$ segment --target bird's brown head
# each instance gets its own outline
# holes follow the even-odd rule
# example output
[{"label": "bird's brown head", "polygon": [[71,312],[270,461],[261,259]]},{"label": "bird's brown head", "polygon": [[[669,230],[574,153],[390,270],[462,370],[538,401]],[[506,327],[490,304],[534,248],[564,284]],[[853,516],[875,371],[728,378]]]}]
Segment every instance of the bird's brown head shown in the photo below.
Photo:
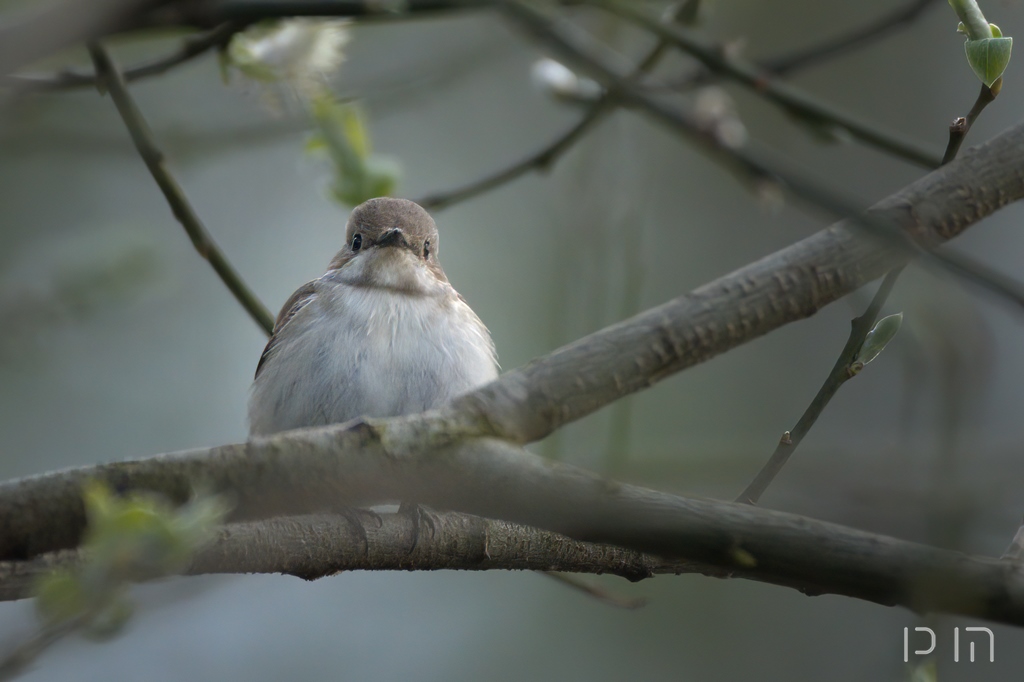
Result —
[{"label": "bird's brown head", "polygon": [[439,239],[436,224],[427,211],[413,201],[397,198],[381,197],[368,200],[353,209],[348,220],[346,231],[346,244],[331,263],[331,269],[336,270],[360,264],[351,274],[360,278],[354,283],[404,288],[414,283],[406,277],[399,277],[405,284],[391,284],[397,274],[407,270],[410,277],[417,271],[430,273],[436,279],[446,283],[447,279],[438,261]]}]

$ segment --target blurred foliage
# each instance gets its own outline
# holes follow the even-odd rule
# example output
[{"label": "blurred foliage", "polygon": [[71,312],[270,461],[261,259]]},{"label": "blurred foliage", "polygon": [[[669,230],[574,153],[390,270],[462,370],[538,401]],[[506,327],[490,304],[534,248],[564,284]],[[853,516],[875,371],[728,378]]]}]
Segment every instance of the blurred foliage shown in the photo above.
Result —
[{"label": "blurred foliage", "polygon": [[929,659],[924,662],[915,666],[910,670],[908,678],[909,682],[936,682],[938,679],[936,663],[934,659]]},{"label": "blurred foliage", "polygon": [[355,206],[370,198],[392,195],[395,190],[400,172],[399,165],[394,159],[373,154],[369,134],[361,111],[356,104],[341,103],[325,93],[312,101],[312,112],[316,130],[307,143],[307,152],[324,152],[334,167],[335,177],[330,189],[333,198],[344,205]]},{"label": "blurred foliage", "polygon": [[184,569],[193,553],[212,538],[214,529],[222,522],[228,508],[221,497],[214,496],[197,496],[188,503],[176,509],[162,497],[140,492],[121,497],[116,495],[104,484],[93,481],[84,490],[84,500],[88,524],[81,548],[86,560],[75,569],[61,569],[40,580],[37,589],[37,611],[45,627],[51,627],[79,619],[88,634],[98,637],[114,635],[130,617],[133,608],[124,593],[131,582],[174,573]]},{"label": "blurred foliage", "polygon": [[225,50],[221,52],[221,69],[223,78],[228,81],[233,70],[244,77],[266,86],[280,85],[289,89],[302,100],[308,100],[327,90],[327,84],[344,61],[344,48],[349,40],[348,21],[329,19],[294,18],[285,20],[262,22],[235,35]]}]

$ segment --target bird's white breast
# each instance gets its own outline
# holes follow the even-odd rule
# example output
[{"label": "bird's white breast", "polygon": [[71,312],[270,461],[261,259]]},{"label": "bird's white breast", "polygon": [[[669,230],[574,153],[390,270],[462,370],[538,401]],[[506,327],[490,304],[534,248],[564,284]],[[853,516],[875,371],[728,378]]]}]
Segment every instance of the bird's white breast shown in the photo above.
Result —
[{"label": "bird's white breast", "polygon": [[493,347],[488,330],[448,284],[441,295],[410,294],[380,287],[353,286],[324,278],[314,284],[314,297],[280,330],[276,344],[254,384],[249,407],[250,429],[254,436],[293,428],[343,422],[359,416],[383,417],[418,412],[435,407],[498,376]]}]

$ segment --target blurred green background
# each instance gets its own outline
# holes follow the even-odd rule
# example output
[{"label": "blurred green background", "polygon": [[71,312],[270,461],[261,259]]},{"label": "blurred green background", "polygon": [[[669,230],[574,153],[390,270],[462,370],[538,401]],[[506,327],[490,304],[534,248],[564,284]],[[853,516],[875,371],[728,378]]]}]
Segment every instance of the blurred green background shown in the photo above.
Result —
[{"label": "blurred green background", "polygon": [[[831,596],[811,598],[781,587],[692,576],[663,577],[633,585],[614,578],[599,581],[619,593],[650,598],[640,611],[615,610],[544,578],[524,573],[350,573],[311,583],[275,576],[176,579],[136,588],[138,612],[122,637],[99,645],[76,638],[59,644],[24,680],[478,680],[906,680],[902,628],[924,624],[913,613]],[[0,474],[3,478],[244,439],[246,393],[265,338],[192,248],[133,148],[110,100],[88,90],[9,100],[0,120]],[[491,329],[506,369],[715,278],[817,230],[831,220],[790,207],[769,211],[730,175],[672,135],[632,112],[619,112],[589,134],[547,174],[535,174],[435,215],[442,237],[441,259],[451,280]],[[973,288],[912,269],[902,277],[888,309],[905,311],[905,327],[881,357],[844,387],[762,502],[768,506],[905,538],[999,556],[1024,513],[1021,316]],[[356,27],[333,91],[362,100],[376,150],[401,161],[400,195],[412,198],[465,183],[537,149],[582,115],[578,107],[554,101],[530,82],[530,67],[542,53],[495,15],[479,15]],[[330,167],[302,150],[311,128],[297,107],[269,107],[258,86],[223,82],[210,56],[131,88],[200,215],[236,266],[275,312],[295,287],[320,274],[341,243],[347,211],[329,199]],[[852,296],[852,307],[842,302],[569,426],[536,450],[618,478],[684,494],[731,498],[738,494],[815,394],[867,298]],[[801,72],[790,80],[828,101],[942,151],[950,119],[966,113],[978,92],[950,8],[939,0],[912,27],[861,50]],[[848,194],[870,204],[912,181],[924,171],[856,144],[826,144],[749,93],[726,85],[751,136]],[[742,38],[748,57],[767,57],[817,42],[892,9],[893,2],[719,2],[710,3],[703,30],[720,39]],[[939,680],[1015,680],[1024,662],[1024,635],[1017,629],[996,627],[996,662],[952,663],[952,628],[980,624],[960,617],[937,620]],[[1021,207],[1012,205],[956,241],[955,246],[1022,280]],[[967,144],[985,140],[1018,120],[1024,99],[1020,64],[1011,63],[1000,98],[979,119]],[[31,603],[0,604],[0,646],[18,643],[34,626]],[[1012,36],[1024,22],[1020,1],[987,2],[986,15]],[[637,35],[591,18],[589,26],[631,56],[646,47]],[[114,45],[122,64],[176,45],[172,37]],[[658,72],[668,77],[693,68],[677,58]]]}]

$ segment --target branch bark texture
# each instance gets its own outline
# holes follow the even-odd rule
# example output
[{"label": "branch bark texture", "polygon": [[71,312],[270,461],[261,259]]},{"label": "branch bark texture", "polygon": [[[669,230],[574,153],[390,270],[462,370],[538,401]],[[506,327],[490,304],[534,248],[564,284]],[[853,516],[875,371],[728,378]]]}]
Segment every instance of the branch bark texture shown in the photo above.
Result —
[{"label": "branch bark texture", "polygon": [[[829,592],[922,610],[946,611],[1024,624],[1024,579],[1015,565],[941,550],[795,516],[727,502],[689,499],[611,482],[577,469],[545,461],[513,445],[536,439],[611,402],[778,327],[806,316],[901,263],[908,256],[842,222],[679,298],[578,341],[436,411],[413,416],[290,432],[251,442],[53,473],[0,484],[0,559],[21,560],[76,546],[84,523],[80,488],[87,479],[104,479],[116,489],[150,489],[183,501],[196,485],[233,496],[236,522],[399,500],[537,527],[584,542],[611,544],[676,560],[694,561],[736,575],[793,587],[809,593]],[[886,199],[871,210],[903,226],[913,237],[928,243],[942,242],[1024,194],[1024,125],[1014,128]]]}]

